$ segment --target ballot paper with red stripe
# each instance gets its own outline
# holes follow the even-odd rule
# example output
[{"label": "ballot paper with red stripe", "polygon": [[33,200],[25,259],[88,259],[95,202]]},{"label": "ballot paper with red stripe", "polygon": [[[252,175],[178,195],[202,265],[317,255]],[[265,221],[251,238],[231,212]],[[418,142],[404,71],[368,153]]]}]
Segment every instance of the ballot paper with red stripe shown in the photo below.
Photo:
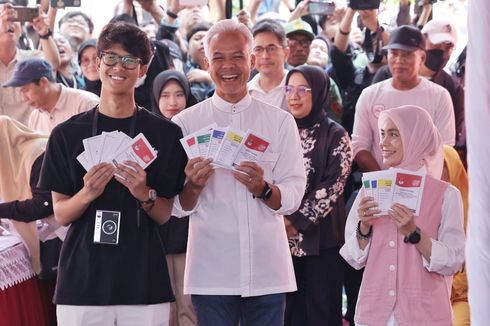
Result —
[{"label": "ballot paper with red stripe", "polygon": [[377,208],[381,211],[381,215],[387,214],[389,210],[394,203],[398,203],[405,206],[417,216],[419,215],[426,175],[426,172],[416,171],[412,171],[395,168],[391,168],[386,170],[363,173],[362,179],[364,196],[372,197],[377,202],[378,206]]},{"label": "ballot paper with red stripe", "polygon": [[215,123],[182,138],[180,141],[189,159],[197,157],[208,158],[212,158],[214,167],[221,167],[229,169],[234,169],[234,167],[244,161],[259,162],[264,154],[268,149],[270,144],[269,140],[253,130],[249,129],[245,131],[230,127],[219,127]]}]

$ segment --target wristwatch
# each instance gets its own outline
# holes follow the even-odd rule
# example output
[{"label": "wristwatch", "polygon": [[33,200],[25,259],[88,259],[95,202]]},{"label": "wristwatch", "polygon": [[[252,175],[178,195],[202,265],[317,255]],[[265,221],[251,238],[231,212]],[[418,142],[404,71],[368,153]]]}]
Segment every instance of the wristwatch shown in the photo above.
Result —
[{"label": "wristwatch", "polygon": [[266,181],[264,189],[261,194],[261,195],[257,197],[265,201],[266,200],[268,200],[272,195],[272,189]]},{"label": "wristwatch", "polygon": [[413,232],[409,234],[404,237],[404,243],[418,244],[420,242],[421,238],[421,231],[419,227],[416,227],[416,228]]},{"label": "wristwatch", "polygon": [[145,204],[151,204],[155,203],[155,202],[157,198],[157,194],[155,189],[150,189],[148,193],[148,195],[149,199],[140,203]]}]

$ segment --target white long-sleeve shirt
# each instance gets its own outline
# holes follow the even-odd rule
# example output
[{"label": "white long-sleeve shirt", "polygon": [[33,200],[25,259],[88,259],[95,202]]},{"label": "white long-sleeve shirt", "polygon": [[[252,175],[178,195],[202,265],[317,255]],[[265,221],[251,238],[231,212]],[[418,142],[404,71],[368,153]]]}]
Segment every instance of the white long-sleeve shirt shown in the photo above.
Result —
[{"label": "white long-sleeve shirt", "polygon": [[[281,195],[281,207],[278,211],[271,210],[261,199],[254,199],[249,191],[233,177],[230,171],[220,168],[216,170],[201,193],[198,204],[190,214],[190,219],[186,266],[184,278],[184,293],[191,294],[254,296],[295,291],[296,285],[282,214],[290,214],[298,209],[305,190],[306,179],[298,130],[295,121],[289,113],[260,101],[248,95],[239,102],[234,104],[225,101],[216,95],[182,112],[172,119],[180,126],[185,136],[215,122],[222,127],[229,126],[245,131],[250,128],[270,140],[270,146],[259,163],[264,170],[264,180],[279,187]],[[174,214],[178,214],[179,204],[176,199]]]}]

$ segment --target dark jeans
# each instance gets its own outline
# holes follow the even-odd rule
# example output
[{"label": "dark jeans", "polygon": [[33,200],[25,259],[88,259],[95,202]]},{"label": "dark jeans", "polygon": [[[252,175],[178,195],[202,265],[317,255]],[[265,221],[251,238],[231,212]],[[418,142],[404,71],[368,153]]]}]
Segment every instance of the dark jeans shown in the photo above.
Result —
[{"label": "dark jeans", "polygon": [[345,262],[339,253],[339,247],[321,250],[319,256],[293,257],[293,261],[298,290],[299,291],[287,294],[285,320],[285,326],[315,326],[319,325],[332,326],[342,326],[342,290],[344,266]]},{"label": "dark jeans", "polygon": [[192,295],[192,301],[197,318],[198,326],[250,326],[283,326],[284,320],[285,296],[284,292],[279,294],[275,294],[251,297],[245,297],[230,295]]}]

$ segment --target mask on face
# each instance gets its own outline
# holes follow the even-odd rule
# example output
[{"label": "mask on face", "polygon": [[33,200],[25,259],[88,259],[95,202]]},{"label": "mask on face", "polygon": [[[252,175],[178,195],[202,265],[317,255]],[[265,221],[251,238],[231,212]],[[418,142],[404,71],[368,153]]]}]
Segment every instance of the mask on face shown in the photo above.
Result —
[{"label": "mask on face", "polygon": [[443,55],[444,57],[444,51],[439,49],[432,49],[426,51],[426,59],[424,65],[429,69],[435,72],[439,71],[442,67],[443,59],[444,61]]}]

